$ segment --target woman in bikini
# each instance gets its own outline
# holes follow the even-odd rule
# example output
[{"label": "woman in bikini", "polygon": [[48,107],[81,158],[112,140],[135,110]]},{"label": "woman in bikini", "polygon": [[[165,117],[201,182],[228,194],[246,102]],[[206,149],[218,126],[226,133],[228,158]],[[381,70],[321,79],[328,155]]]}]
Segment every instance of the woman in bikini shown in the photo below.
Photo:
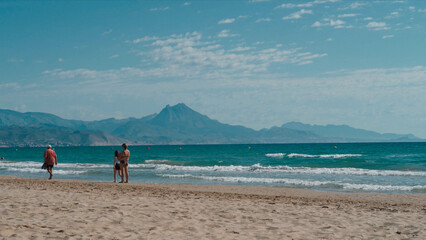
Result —
[{"label": "woman in bikini", "polygon": [[114,167],[113,165],[114,171],[114,183],[116,183],[116,177],[117,171],[120,177],[122,177],[120,165],[120,160],[118,159],[119,153],[117,149],[114,154]]}]

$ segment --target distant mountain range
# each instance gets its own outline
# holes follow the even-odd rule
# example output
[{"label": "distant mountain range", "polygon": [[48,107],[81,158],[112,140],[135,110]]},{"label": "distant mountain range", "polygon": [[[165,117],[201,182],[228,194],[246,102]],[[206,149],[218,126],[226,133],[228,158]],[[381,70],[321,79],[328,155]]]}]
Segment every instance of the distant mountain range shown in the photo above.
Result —
[{"label": "distant mountain range", "polygon": [[57,146],[91,146],[118,145],[124,142],[136,145],[163,144],[225,144],[248,143],[302,143],[341,142],[385,142],[422,141],[411,134],[381,134],[376,132],[353,128],[346,125],[329,125],[325,126],[311,125],[295,122],[286,123],[280,127],[274,127],[257,131],[246,127],[224,124],[212,119],[193,110],[181,102],[173,107],[168,105],[159,113],[140,118],[130,118],[118,120],[113,118],[97,121],[67,120],[51,114],[34,112],[22,113],[10,110],[0,110],[0,146],[43,146],[50,144]]}]

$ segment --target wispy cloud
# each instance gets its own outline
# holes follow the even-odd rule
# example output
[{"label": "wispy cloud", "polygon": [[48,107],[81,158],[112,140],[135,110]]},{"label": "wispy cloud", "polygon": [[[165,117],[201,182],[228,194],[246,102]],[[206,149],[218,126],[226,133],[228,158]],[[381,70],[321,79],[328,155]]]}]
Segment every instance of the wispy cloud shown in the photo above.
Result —
[{"label": "wispy cloud", "polygon": [[220,38],[235,37],[240,35],[237,34],[234,34],[230,33],[230,30],[222,30],[218,35],[219,39]]},{"label": "wispy cloud", "polygon": [[395,36],[393,35],[386,35],[382,36],[382,39],[392,38]]},{"label": "wispy cloud", "polygon": [[235,18],[227,18],[229,19],[224,19],[219,21],[218,24],[227,24],[235,22]]},{"label": "wispy cloud", "polygon": [[184,2],[183,4],[184,6],[188,6],[192,4],[189,2]]},{"label": "wispy cloud", "polygon": [[347,6],[348,7],[339,8],[339,10],[357,9],[359,9],[363,7],[364,6],[368,5],[368,3],[362,2],[352,2],[352,3]]},{"label": "wispy cloud", "polygon": [[269,18],[260,18],[256,20],[256,23],[263,22],[269,22],[272,20]]},{"label": "wispy cloud", "polygon": [[351,26],[345,26],[346,22],[339,19],[336,20],[332,19],[324,19],[323,22],[317,21],[315,22],[310,26],[315,27],[319,27],[330,26],[336,28],[351,28]]},{"label": "wispy cloud", "polygon": [[313,12],[312,10],[308,10],[302,9],[301,10],[293,13],[287,16],[283,17],[283,20],[299,19],[303,16],[301,15],[312,14]]},{"label": "wispy cloud", "polygon": [[307,8],[312,7],[317,4],[321,4],[332,3],[338,2],[341,0],[315,0],[310,2],[304,3],[284,3],[276,7],[277,8]]},{"label": "wispy cloud", "polygon": [[111,56],[108,58],[113,59],[119,57],[119,56],[120,55],[116,54]]},{"label": "wispy cloud", "polygon": [[319,59],[327,56],[327,53],[314,53],[303,51],[299,48],[287,49],[282,49],[280,44],[273,48],[261,48],[246,46],[241,46],[228,50],[222,46],[214,42],[204,40],[201,34],[197,32],[175,35],[151,41],[152,50],[140,52],[144,59],[148,59],[152,64],[139,68],[129,67],[101,71],[86,69],[65,70],[59,69],[44,71],[43,74],[53,76],[59,79],[79,79],[82,81],[88,80],[98,82],[110,82],[115,83],[134,79],[195,78],[210,78],[253,76],[260,74],[266,74],[269,67],[274,64],[289,64],[304,65],[313,63],[314,59]]},{"label": "wispy cloud", "polygon": [[151,41],[159,39],[158,37],[154,36],[144,36],[146,37],[139,38],[132,41],[134,43],[138,43],[142,42]]},{"label": "wispy cloud", "polygon": [[153,8],[150,9],[150,11],[165,11],[170,9],[168,8],[170,7],[166,6],[165,7]]},{"label": "wispy cloud", "polygon": [[344,18],[355,17],[359,15],[360,14],[350,13],[348,14],[342,14],[338,15],[338,18]]},{"label": "wispy cloud", "polygon": [[370,22],[365,26],[368,28],[374,30],[386,30],[390,29],[385,22],[376,22],[372,21],[374,22]]}]

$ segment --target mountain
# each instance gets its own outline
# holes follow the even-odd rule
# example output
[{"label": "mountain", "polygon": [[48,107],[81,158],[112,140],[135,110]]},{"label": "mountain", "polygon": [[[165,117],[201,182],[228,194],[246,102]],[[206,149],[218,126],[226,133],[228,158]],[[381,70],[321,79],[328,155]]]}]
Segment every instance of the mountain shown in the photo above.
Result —
[{"label": "mountain", "polygon": [[236,143],[249,142],[254,140],[256,136],[256,131],[251,129],[240,126],[234,126],[221,123],[197,112],[181,103],[174,106],[167,105],[159,114],[152,115],[148,118],[136,119],[129,121],[121,127],[113,131],[113,134],[131,139],[141,144],[147,143],[154,144],[171,144],[175,143],[179,144],[204,143]]},{"label": "mountain", "polygon": [[82,131],[65,128],[39,127],[28,127],[13,126],[9,127],[0,127],[0,146],[14,146],[25,147],[27,146],[32,147],[45,146],[49,144],[56,146],[96,146],[119,145],[125,141],[125,140],[103,132]]},{"label": "mountain", "polygon": [[361,129],[357,129],[346,125],[325,125],[327,126],[305,124],[298,122],[288,122],[280,127],[290,129],[309,132],[328,139],[336,141],[348,141],[352,142],[357,141],[399,141],[416,140],[420,139],[411,134],[403,134],[405,135],[397,134],[382,134],[375,132]]},{"label": "mountain", "polygon": [[118,145],[124,142],[131,144],[215,144],[244,143],[295,143],[318,142],[367,142],[390,141],[416,141],[420,140],[411,134],[402,135],[396,134],[382,134],[371,131],[353,128],[346,125],[331,125],[323,126],[306,124],[295,122],[286,123],[280,127],[274,127],[257,131],[249,128],[221,123],[195,111],[184,104],[180,103],[174,106],[167,105],[161,112],[152,114],[141,118],[116,119],[112,118],[96,121],[67,120],[51,114],[30,112],[22,113],[9,110],[0,110],[0,146],[43,146],[47,144],[52,144],[57,146],[82,145],[92,146],[105,145]]}]

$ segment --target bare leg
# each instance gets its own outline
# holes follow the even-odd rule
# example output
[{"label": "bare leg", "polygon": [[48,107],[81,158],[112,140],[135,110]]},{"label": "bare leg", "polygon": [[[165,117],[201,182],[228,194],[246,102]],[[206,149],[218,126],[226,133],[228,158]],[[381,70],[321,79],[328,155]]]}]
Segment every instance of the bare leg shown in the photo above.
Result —
[{"label": "bare leg", "polygon": [[125,170],[125,173],[126,179],[125,183],[128,183],[129,177],[128,166],[126,166],[124,170]]},{"label": "bare leg", "polygon": [[47,170],[50,175],[49,180],[53,178],[53,175],[52,168],[48,168]]},{"label": "bare leg", "polygon": [[120,168],[121,176],[120,174],[121,180],[120,184],[121,183],[125,182],[124,181],[124,177],[123,179],[124,171],[123,173],[124,169],[124,164],[120,164]]},{"label": "bare leg", "polygon": [[116,175],[117,171],[114,166],[114,183],[116,183]]}]

